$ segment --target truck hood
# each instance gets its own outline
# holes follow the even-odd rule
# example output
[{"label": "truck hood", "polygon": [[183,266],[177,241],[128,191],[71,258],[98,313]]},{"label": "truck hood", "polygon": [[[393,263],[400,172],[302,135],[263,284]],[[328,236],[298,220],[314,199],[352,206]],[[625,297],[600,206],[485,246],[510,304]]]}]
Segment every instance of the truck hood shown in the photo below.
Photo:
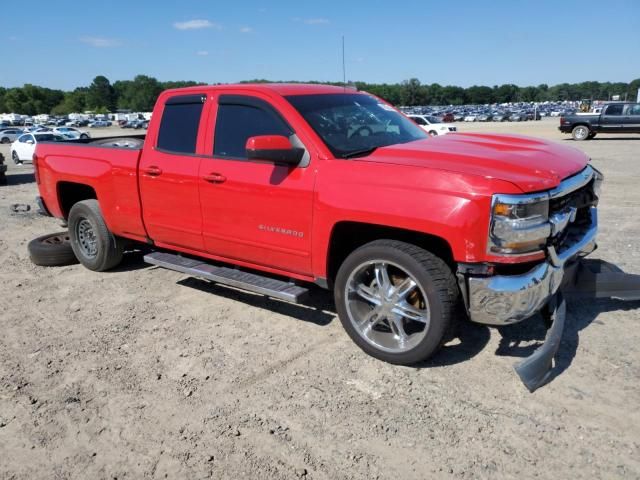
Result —
[{"label": "truck hood", "polygon": [[515,135],[471,134],[456,133],[407,143],[379,148],[370,155],[360,159],[364,161],[430,168],[470,174],[511,182],[524,192],[532,192],[554,188],[564,179],[573,175],[584,169],[590,159],[581,151],[552,142],[530,137]]}]

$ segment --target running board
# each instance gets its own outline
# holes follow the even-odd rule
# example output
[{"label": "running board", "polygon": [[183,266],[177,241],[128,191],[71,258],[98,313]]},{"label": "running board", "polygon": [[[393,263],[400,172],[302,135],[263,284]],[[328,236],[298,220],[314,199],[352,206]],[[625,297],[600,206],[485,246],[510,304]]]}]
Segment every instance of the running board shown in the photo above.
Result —
[{"label": "running board", "polygon": [[144,261],[147,263],[218,283],[238,288],[244,290],[295,303],[300,303],[308,293],[308,289],[288,282],[227,267],[211,265],[200,260],[188,258],[169,253],[156,252],[144,255]]}]

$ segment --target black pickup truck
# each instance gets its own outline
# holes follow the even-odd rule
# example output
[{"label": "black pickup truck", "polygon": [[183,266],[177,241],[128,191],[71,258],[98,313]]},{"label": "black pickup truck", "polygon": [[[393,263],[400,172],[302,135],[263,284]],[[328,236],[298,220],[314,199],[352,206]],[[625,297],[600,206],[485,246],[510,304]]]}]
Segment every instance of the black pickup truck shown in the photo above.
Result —
[{"label": "black pickup truck", "polygon": [[600,114],[578,114],[560,117],[560,123],[559,130],[564,133],[571,133],[575,140],[580,141],[594,138],[597,133],[640,133],[640,103],[612,103],[604,106]]}]

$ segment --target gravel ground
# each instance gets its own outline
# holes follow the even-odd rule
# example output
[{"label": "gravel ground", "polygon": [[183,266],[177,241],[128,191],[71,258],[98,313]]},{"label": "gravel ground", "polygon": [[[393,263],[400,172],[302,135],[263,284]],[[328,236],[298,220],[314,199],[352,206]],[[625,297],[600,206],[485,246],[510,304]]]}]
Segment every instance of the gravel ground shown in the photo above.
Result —
[{"label": "gravel ground", "polygon": [[[640,478],[639,304],[610,301],[571,303],[555,376],[551,383],[531,395],[512,371],[512,364],[533,351],[545,334],[539,318],[498,330],[465,322],[459,336],[428,363],[417,368],[397,367],[369,358],[352,344],[336,319],[330,294],[316,289],[307,305],[297,306],[192,279],[178,273],[145,266],[139,253],[128,254],[122,267],[110,273],[93,273],[80,266],[44,268],[30,264],[26,243],[38,235],[61,230],[58,220],[9,211],[12,203],[32,203],[37,191],[30,167],[9,166],[9,184],[0,191],[0,479],[250,478],[361,479],[475,478]],[[640,136],[599,136],[593,141],[576,143],[556,131],[557,119],[519,124],[460,124],[460,131],[515,132],[548,138],[586,151],[606,176],[601,212],[600,248],[592,257],[611,261],[627,271],[639,272]]]}]

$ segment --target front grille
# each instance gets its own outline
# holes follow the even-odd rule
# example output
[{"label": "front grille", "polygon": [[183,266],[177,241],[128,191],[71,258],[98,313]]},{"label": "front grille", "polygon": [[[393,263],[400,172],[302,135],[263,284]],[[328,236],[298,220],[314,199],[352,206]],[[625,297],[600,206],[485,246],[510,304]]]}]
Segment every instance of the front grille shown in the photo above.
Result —
[{"label": "front grille", "polygon": [[579,211],[594,206],[597,202],[597,198],[594,192],[593,186],[594,180],[591,180],[590,182],[578,189],[564,196],[551,199],[549,206],[550,214],[561,212],[573,207]]},{"label": "front grille", "polygon": [[576,208],[576,216],[574,221],[570,223],[564,231],[549,240],[549,244],[554,246],[558,251],[562,251],[583,237],[589,229],[591,225],[591,216],[590,209],[597,205],[598,200],[593,188],[595,180],[591,180],[590,182],[578,189],[563,196],[551,199],[549,207],[550,215],[557,213],[564,212],[572,208]]}]

